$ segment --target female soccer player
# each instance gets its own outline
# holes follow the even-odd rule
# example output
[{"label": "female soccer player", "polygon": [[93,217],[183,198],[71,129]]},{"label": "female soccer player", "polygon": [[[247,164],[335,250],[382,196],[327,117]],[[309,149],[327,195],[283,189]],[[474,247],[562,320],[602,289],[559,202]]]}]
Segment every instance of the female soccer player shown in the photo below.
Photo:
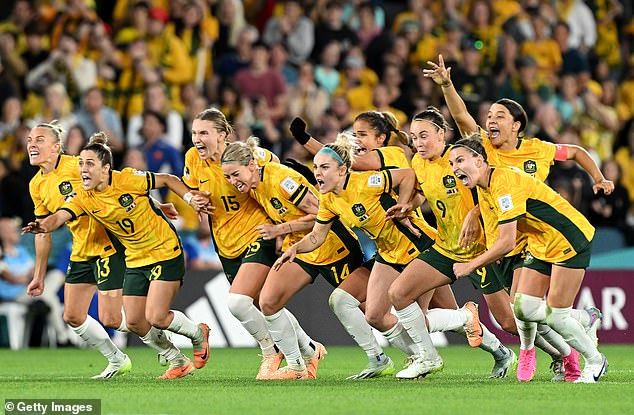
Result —
[{"label": "female soccer player", "polygon": [[[391,374],[394,370],[393,363],[383,352],[358,306],[365,300],[369,270],[363,266],[363,255],[356,236],[337,220],[321,248],[309,253],[299,255],[294,263],[284,265],[279,271],[270,270],[260,296],[260,306],[276,343],[284,354],[288,365],[271,375],[271,379],[315,377],[315,373],[304,373],[303,363],[291,320],[285,315],[289,313],[284,307],[291,298],[320,274],[334,287],[338,287],[356,302],[357,307],[343,324],[346,329],[368,354],[369,364],[362,372],[352,378],[369,378]],[[284,237],[283,250],[298,241],[312,229],[319,204],[316,189],[299,173],[283,165],[273,163],[258,167],[254,159],[254,153],[257,149],[257,138],[251,137],[244,143],[233,143],[226,148],[222,157],[222,166],[226,178],[243,193],[249,193],[263,208],[276,225],[263,224],[258,228],[265,239]],[[341,313],[342,299],[332,303],[333,308],[337,308],[336,315]]]},{"label": "female soccer player", "polygon": [[[613,183],[605,179],[597,165],[584,149],[575,145],[555,145],[535,138],[529,139],[521,137],[527,124],[527,117],[523,108],[515,101],[508,99],[500,99],[490,107],[487,119],[486,131],[479,127],[473,118],[467,111],[465,104],[453,86],[450,76],[451,68],[445,68],[443,59],[439,56],[439,63],[428,62],[433,69],[425,69],[423,74],[442,87],[443,93],[451,114],[458,126],[462,136],[480,131],[491,165],[516,167],[542,181],[547,177],[551,166],[555,160],[576,160],[595,180],[594,191],[598,192],[601,188],[606,194],[612,193],[614,187]],[[577,352],[569,348],[563,340],[546,325],[536,325],[535,323],[516,320],[521,344],[517,376],[520,381],[529,381],[534,376],[536,367],[535,344],[554,358],[551,366],[555,373],[554,381],[575,380],[580,374]],[[524,263],[522,256],[527,241],[519,239],[516,248],[497,264],[491,265],[498,277],[511,291],[511,299],[513,299],[516,285],[513,281],[519,277],[518,267],[533,265]],[[581,317],[586,321],[586,328],[594,338],[600,324],[601,312],[594,307],[589,307]],[[477,221],[481,210],[477,208],[469,214],[461,239],[465,245],[472,241],[472,233],[465,230],[474,228],[473,223]],[[484,223],[493,233],[498,223]],[[482,205],[483,210],[489,208]]]},{"label": "female soccer player", "polygon": [[[188,187],[206,192],[215,210],[209,219],[214,242],[222,263],[224,271],[231,285],[227,302],[230,312],[236,317],[259,344],[262,350],[262,362],[256,378],[260,379],[269,376],[279,368],[283,355],[277,348],[272,338],[263,315],[253,303],[258,304],[259,295],[270,268],[276,259],[275,248],[275,239],[265,240],[256,228],[261,225],[271,223],[261,206],[247,194],[241,192],[225,180],[220,161],[228,140],[233,133],[233,129],[221,111],[211,107],[197,115],[192,123],[192,140],[195,147],[186,152],[183,181]],[[299,333],[302,356],[312,362],[314,357],[321,358],[321,352],[304,332],[291,314],[295,328]],[[259,147],[254,154],[258,165],[279,161],[276,156]]]},{"label": "female soccer player", "polygon": [[[121,313],[122,303],[121,295],[125,267],[123,249],[115,245],[98,222],[85,215],[68,224],[73,240],[69,267],[64,287],[64,319],[75,333],[109,360],[109,364],[102,372],[92,378],[109,378],[126,373],[131,369],[130,359],[113,344],[104,328],[87,313],[95,291],[95,285],[99,290],[99,317],[104,326],[127,332],[125,320]],[[39,124],[31,130],[27,139],[27,148],[30,164],[41,168],[32,180],[29,187],[37,218],[43,218],[59,210],[65,202],[75,197],[81,185],[77,157],[62,154],[62,128],[54,122]],[[36,262],[34,276],[27,289],[28,294],[32,296],[41,295],[44,289],[44,281],[52,240],[50,233],[35,236]]]},{"label": "female soccer player", "polygon": [[[416,300],[424,294],[438,287],[450,284],[455,280],[452,268],[453,263],[468,261],[484,250],[484,234],[468,247],[461,247],[458,240],[463,220],[474,206],[474,199],[470,191],[456,180],[448,160],[450,146],[446,145],[444,139],[448,126],[443,116],[435,108],[431,107],[413,117],[410,129],[412,142],[417,151],[412,163],[422,190],[436,218],[438,235],[433,246],[423,252],[407,266],[390,288],[389,293],[401,322],[421,349],[412,364],[396,375],[401,378],[416,378],[429,373],[430,368],[440,367],[442,362],[428,335],[423,312]],[[490,377],[497,378],[505,377],[515,361],[515,355],[484,327],[469,326],[469,312],[476,312],[474,303],[467,303],[464,310],[449,310],[433,309],[428,312],[428,323],[433,330],[460,330],[467,324],[467,337],[472,346],[480,345],[494,356],[495,363]],[[490,270],[482,268],[468,276],[476,288],[482,291],[491,311],[505,330],[517,335],[512,311],[508,308],[509,296]],[[398,210],[401,206],[397,205],[390,209],[388,213]]]},{"label": "female soccer player", "polygon": [[[129,169],[121,171],[112,171],[112,154],[106,144],[106,134],[99,133],[92,136],[91,141],[80,153],[79,166],[82,188],[75,189],[76,194],[52,215],[28,224],[22,231],[36,233],[49,233],[65,223],[86,215],[99,222],[121,242],[126,250],[123,301],[128,328],[140,336],[144,342],[154,348],[170,362],[170,367],[161,378],[165,379],[182,377],[205,365],[209,358],[208,327],[204,324],[196,325],[182,313],[168,309],[180,287],[184,273],[184,262],[180,240],[174,228],[148,196],[151,189],[167,187],[190,202],[193,196],[177,177],[166,174],[157,174]],[[181,334],[191,339],[194,347],[194,363],[185,357],[163,334],[164,329]]]},{"label": "female soccer player", "polygon": [[[297,254],[312,252],[323,244],[335,220],[340,219],[346,226],[359,228],[375,241],[378,249],[368,283],[365,317],[368,322],[377,329],[395,346],[408,355],[415,354],[414,344],[396,318],[390,311],[391,305],[387,293],[389,287],[405,266],[421,252],[432,244],[436,232],[423,219],[412,215],[403,220],[385,220],[385,213],[396,201],[396,195],[392,189],[410,181],[409,189],[413,189],[416,178],[413,170],[407,169],[361,172],[350,172],[353,159],[353,138],[340,133],[336,142],[323,147],[314,158],[314,170],[321,194],[318,214],[312,231],[299,241],[287,249],[276,262],[274,269],[278,270],[285,262],[294,260]],[[402,192],[397,196],[401,200],[410,200],[413,192]]]},{"label": "female soccer player", "polygon": [[[459,140],[450,151],[450,161],[455,175],[469,189],[477,188],[479,199],[487,201],[487,206],[492,208],[482,209],[482,216],[491,216],[488,221],[498,221],[497,234],[486,234],[496,241],[485,253],[466,263],[453,264],[454,273],[459,278],[502,257],[514,249],[518,230],[527,236],[526,262],[536,263],[542,270],[541,274],[529,268],[522,268],[514,304],[515,315],[521,320],[547,324],[564,338],[566,342],[581,354],[586,362],[583,372],[575,382],[593,383],[607,371],[608,363],[604,355],[598,352],[595,341],[588,335],[576,314],[571,313],[572,304],[582,282],[586,268],[589,264],[594,229],[584,216],[553,190],[542,182],[515,169],[491,167],[487,160],[487,154],[479,137]],[[540,300],[545,297],[547,292],[546,302],[532,301],[533,298]],[[543,274],[550,275],[550,280],[542,278]]]}]

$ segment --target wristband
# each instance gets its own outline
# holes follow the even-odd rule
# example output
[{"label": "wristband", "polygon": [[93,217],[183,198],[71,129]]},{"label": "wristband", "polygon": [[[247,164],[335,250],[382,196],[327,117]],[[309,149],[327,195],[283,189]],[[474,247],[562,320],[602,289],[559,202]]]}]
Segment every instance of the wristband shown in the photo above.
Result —
[{"label": "wristband", "polygon": [[185,202],[189,205],[193,197],[193,194],[190,192],[188,192],[184,194],[183,197],[182,197]]}]

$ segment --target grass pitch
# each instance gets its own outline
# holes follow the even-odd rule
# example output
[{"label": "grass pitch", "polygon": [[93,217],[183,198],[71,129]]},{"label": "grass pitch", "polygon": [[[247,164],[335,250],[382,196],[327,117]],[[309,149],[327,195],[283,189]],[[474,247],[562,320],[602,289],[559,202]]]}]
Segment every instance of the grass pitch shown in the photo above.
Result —
[{"label": "grass pitch", "polygon": [[[172,381],[156,380],[165,369],[157,365],[156,355],[148,348],[131,348],[126,350],[133,362],[133,371],[128,375],[110,380],[91,380],[90,376],[99,373],[107,363],[94,351],[82,349],[37,349],[14,352],[0,349],[0,399],[66,398],[85,399],[101,399],[102,414],[379,414],[556,414],[634,414],[634,346],[601,346],[610,363],[610,371],[599,383],[591,385],[551,383],[550,358],[538,351],[538,374],[529,384],[518,384],[513,373],[506,379],[488,379],[493,359],[482,351],[459,346],[438,349],[446,362],[444,371],[417,381],[399,381],[394,378],[346,381],[346,377],[361,370],[366,365],[366,358],[358,347],[328,347],[329,353],[320,365],[318,379],[303,381],[256,381],[255,376],[260,362],[256,349],[212,349],[210,362],[205,368],[184,379]],[[399,366],[404,357],[398,350],[388,349],[388,353]]]}]

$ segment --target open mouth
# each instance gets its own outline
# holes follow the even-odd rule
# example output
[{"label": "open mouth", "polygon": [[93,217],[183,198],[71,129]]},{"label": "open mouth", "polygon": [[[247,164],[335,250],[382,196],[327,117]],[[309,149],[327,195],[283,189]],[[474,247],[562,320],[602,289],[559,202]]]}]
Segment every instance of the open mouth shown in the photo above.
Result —
[{"label": "open mouth", "polygon": [[88,176],[84,175],[81,176],[82,184],[82,185],[86,186],[90,184],[91,180],[92,179]]},{"label": "open mouth", "polygon": [[203,155],[206,154],[207,151],[206,146],[205,146],[202,144],[197,144],[199,145],[195,145],[195,147],[199,153],[199,155]]},{"label": "open mouth", "polygon": [[468,183],[469,179],[467,175],[463,173],[459,172],[455,172],[454,174],[456,177],[458,179],[464,184],[466,185]]},{"label": "open mouth", "polygon": [[246,188],[246,185],[244,183],[240,182],[235,184],[234,185],[239,192],[243,192]]},{"label": "open mouth", "polygon": [[490,140],[491,139],[495,139],[499,138],[500,134],[500,130],[494,127],[490,127],[492,128],[489,128],[489,132],[488,132]]}]

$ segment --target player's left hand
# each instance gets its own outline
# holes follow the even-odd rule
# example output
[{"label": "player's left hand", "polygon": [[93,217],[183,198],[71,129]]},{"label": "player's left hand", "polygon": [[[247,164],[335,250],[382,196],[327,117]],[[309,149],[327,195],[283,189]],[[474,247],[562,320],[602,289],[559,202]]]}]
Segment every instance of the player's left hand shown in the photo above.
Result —
[{"label": "player's left hand", "polygon": [[599,182],[595,183],[593,186],[593,190],[596,195],[600,191],[598,190],[603,190],[604,194],[607,195],[611,194],[614,190],[614,184],[611,180],[604,179]]},{"label": "player's left hand", "polygon": [[34,221],[29,223],[21,229],[21,235],[28,233],[38,234],[39,233],[46,233],[47,231],[42,225],[39,219],[37,219]]},{"label": "player's left hand", "polygon": [[386,219],[399,219],[406,218],[410,211],[414,210],[412,204],[398,203],[386,210]]}]

